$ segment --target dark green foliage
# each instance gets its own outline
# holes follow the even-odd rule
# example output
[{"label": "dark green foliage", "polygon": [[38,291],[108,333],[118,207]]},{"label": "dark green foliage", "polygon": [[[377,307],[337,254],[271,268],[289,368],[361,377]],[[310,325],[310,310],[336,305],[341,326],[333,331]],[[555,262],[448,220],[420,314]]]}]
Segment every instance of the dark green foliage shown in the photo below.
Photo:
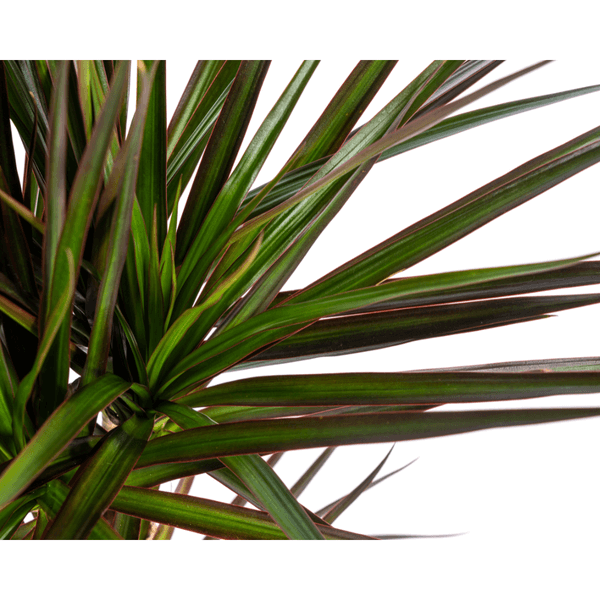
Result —
[{"label": "dark green foliage", "polygon": [[[564,394],[591,394],[600,391],[599,361],[577,358],[415,372],[294,375],[249,378],[212,386],[218,374],[270,364],[357,352],[544,318],[553,313],[600,302],[600,294],[532,296],[536,292],[600,283],[599,263],[590,256],[511,266],[466,270],[416,277],[390,278],[600,161],[600,129],[594,129],[544,153],[403,230],[305,288],[286,293],[281,290],[314,243],[377,163],[480,125],[600,90],[598,85],[471,110],[469,104],[541,65],[536,65],[470,92],[470,87],[491,74],[501,61],[433,61],[368,122],[357,127],[361,116],[394,68],[397,61],[360,61],[273,180],[256,187],[258,176],[319,63],[304,61],[244,150],[240,152],[270,61],[199,61],[171,120],[167,124],[166,87],[169,66],[163,61],[139,61],[134,75],[137,85],[135,116],[126,129],[131,66],[128,61],[74,61],[2,61],[0,69],[0,539],[170,539],[176,527],[223,539],[373,539],[330,526],[362,493],[388,476],[376,479],[388,456],[351,491],[317,513],[297,500],[337,446],[433,438],[479,430],[598,416],[600,408],[429,411],[445,404],[519,400]],[[291,489],[273,469],[284,451],[327,447]],[[237,495],[230,505],[189,496],[194,476],[210,476]],[[23,182],[17,172],[11,121],[28,154]],[[189,185],[189,195],[177,224],[178,200]],[[180,479],[176,494],[155,487]],[[69,369],[78,377],[69,385]]]}]

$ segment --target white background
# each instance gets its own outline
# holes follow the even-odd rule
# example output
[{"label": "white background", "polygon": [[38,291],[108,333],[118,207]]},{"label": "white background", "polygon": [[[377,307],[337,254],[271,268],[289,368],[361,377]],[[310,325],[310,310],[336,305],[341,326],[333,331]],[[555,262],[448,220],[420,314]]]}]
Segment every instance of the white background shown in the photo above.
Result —
[{"label": "white background", "polygon": [[[335,524],[364,533],[469,533],[460,537],[392,542],[379,545],[354,543],[329,545],[245,543],[195,546],[197,536],[178,532],[179,545],[107,546],[86,542],[84,553],[74,543],[49,553],[47,544],[11,546],[15,577],[20,592],[26,572],[28,590],[37,583],[45,593],[85,583],[87,597],[105,597],[107,584],[115,597],[147,590],[147,597],[183,591],[229,597],[234,589],[247,597],[324,595],[487,598],[527,596],[597,598],[598,533],[598,418],[585,421],[476,433],[397,445],[382,473],[420,457],[414,465],[364,495]],[[23,39],[20,27],[12,27],[3,49],[13,57],[93,58],[102,56],[168,58],[169,108],[172,112],[197,57],[275,58],[265,83],[252,134],[300,63],[283,57],[325,57],[276,147],[265,180],[276,171],[298,144],[359,58],[399,57],[400,62],[364,117],[369,118],[434,58],[524,56],[529,60],[511,60],[486,78],[490,80],[546,57],[571,55],[495,93],[470,108],[600,83],[594,53],[581,52],[595,37],[596,22],[573,2],[557,13],[510,1],[486,15],[479,4],[428,4],[423,13],[371,3],[363,7],[349,3],[342,14],[319,1],[291,7],[286,28],[274,25],[260,3],[231,4],[228,14],[170,2],[174,17],[165,20],[160,5],[145,6],[146,11],[109,1],[91,16],[73,5],[74,26],[65,20],[58,3],[44,5],[58,25],[45,14]],[[377,164],[289,282],[289,287],[303,286],[392,234],[526,161],[598,125],[598,95],[591,95],[491,124]],[[597,233],[599,169],[597,165],[538,197],[408,271],[406,275],[561,258],[600,250]],[[384,350],[281,367],[276,372],[387,371],[451,366],[510,360],[598,355],[598,307],[563,312],[557,317],[539,322],[419,342]],[[352,488],[387,454],[388,444],[339,449],[301,499],[314,510]],[[292,485],[319,450],[287,454],[276,469]],[[599,405],[597,396],[527,401],[522,406]],[[200,485],[194,494],[215,494],[213,487]],[[7,6],[6,24],[17,21]],[[36,577],[31,578],[31,561],[36,561]],[[244,374],[268,374],[266,368]],[[100,585],[87,584],[93,574]],[[27,56],[31,43],[38,54]]]}]

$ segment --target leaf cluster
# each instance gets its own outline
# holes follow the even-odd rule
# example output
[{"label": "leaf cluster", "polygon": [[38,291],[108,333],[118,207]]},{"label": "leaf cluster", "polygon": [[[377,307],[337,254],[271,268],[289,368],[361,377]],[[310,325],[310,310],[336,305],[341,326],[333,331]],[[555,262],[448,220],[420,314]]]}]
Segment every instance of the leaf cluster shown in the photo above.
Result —
[{"label": "leaf cluster", "polygon": [[[242,146],[270,61],[199,60],[169,123],[166,115],[166,61],[4,61],[0,64],[0,539],[170,539],[176,527],[223,539],[373,539],[332,525],[363,492],[387,477],[376,479],[388,456],[356,488],[320,510],[311,511],[298,498],[338,446],[431,438],[487,429],[599,416],[597,408],[430,411],[436,407],[461,403],[499,401],[600,392],[600,365],[598,359],[563,359],[419,372],[325,374],[249,377],[219,385],[214,378],[229,371],[363,351],[545,318],[551,313],[600,302],[600,294],[533,295],[538,292],[600,283],[600,263],[591,256],[410,277],[397,275],[518,206],[600,161],[600,128],[596,128],[538,156],[401,231],[300,290],[282,291],[301,260],[368,174],[380,162],[475,127],[600,90],[598,85],[471,110],[471,103],[542,66],[542,62],[487,84],[500,61],[433,61],[365,124],[358,121],[395,66],[395,61],[359,61],[295,151],[268,184],[256,186],[257,178],[319,63],[304,60],[243,151]],[[288,488],[273,468],[284,452],[307,448],[326,448],[295,485]],[[212,477],[237,495],[230,505],[189,495],[193,480],[201,475]],[[27,151],[23,178],[16,169],[14,127]],[[131,74],[136,77],[135,113],[128,119]],[[160,484],[179,480],[175,493],[160,490]]]}]

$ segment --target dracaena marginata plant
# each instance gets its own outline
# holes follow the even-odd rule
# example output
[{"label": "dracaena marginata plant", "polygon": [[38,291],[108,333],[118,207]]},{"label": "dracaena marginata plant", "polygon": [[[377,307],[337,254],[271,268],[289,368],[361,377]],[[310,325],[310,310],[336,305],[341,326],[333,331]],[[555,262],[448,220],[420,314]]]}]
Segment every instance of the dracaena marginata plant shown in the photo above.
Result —
[{"label": "dracaena marginata plant", "polygon": [[[301,290],[281,291],[316,240],[375,166],[419,147],[494,121],[600,90],[596,85],[472,110],[470,103],[542,66],[543,62],[500,79],[493,74],[500,61],[434,61],[413,77],[384,108],[359,127],[358,120],[394,67],[396,61],[360,61],[292,155],[281,161],[278,175],[260,187],[256,178],[319,63],[303,62],[243,151],[239,151],[270,63],[266,61],[198,61],[170,122],[167,124],[165,61],[4,61],[0,67],[0,539],[169,539],[176,527],[224,539],[372,539],[332,526],[336,518],[377,479],[384,460],[357,488],[323,509],[305,506],[298,498],[337,446],[410,440],[600,415],[600,408],[429,410],[454,403],[501,401],[600,391],[600,362],[573,358],[413,372],[251,376],[220,384],[214,377],[232,370],[370,350],[422,339],[536,320],[555,312],[599,302],[598,294],[534,296],[535,292],[600,283],[600,263],[589,256],[410,277],[398,274],[600,160],[600,127],[564,142],[406,228]],[[287,487],[273,468],[284,451],[324,447],[324,451],[294,486]],[[210,476],[237,495],[230,504],[188,495],[193,479]],[[22,178],[17,170],[11,126],[17,131],[27,154]],[[128,120],[129,81],[136,71],[135,115]],[[178,480],[175,494],[160,489],[161,484]]]}]

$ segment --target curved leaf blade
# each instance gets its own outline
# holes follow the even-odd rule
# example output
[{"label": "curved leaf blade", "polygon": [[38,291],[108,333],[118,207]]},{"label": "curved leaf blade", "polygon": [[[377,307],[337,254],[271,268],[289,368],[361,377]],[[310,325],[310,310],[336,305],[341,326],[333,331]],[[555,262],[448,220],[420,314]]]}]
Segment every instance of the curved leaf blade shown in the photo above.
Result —
[{"label": "curved leaf blade", "polygon": [[59,406],[37,432],[27,445],[0,475],[0,508],[4,506],[26,488],[52,461],[83,428],[86,424],[102,410],[129,389],[130,384],[112,374],[106,374],[78,391]]}]

